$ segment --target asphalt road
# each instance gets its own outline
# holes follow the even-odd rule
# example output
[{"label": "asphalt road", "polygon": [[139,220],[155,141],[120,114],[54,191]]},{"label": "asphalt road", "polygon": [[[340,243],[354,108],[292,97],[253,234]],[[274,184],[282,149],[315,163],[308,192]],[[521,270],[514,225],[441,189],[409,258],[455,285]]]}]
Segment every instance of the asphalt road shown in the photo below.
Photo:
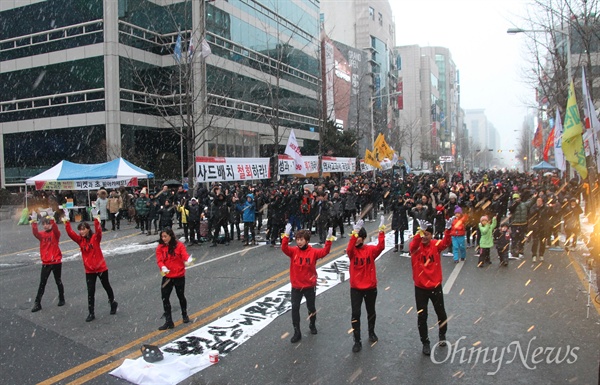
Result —
[{"label": "asphalt road", "polygon": [[[422,356],[417,329],[410,259],[389,251],[378,260],[377,333],[380,341],[371,347],[363,336],[363,350],[357,354],[351,351],[349,283],[345,281],[317,297],[319,335],[310,335],[306,320],[302,320],[303,340],[297,344],[290,344],[291,319],[288,311],[212,366],[185,380],[181,384],[460,384],[520,384],[597,384],[600,340],[600,318],[597,304],[592,304],[587,318],[587,284],[579,253],[549,252],[544,263],[532,265],[529,261],[511,261],[509,268],[500,268],[497,263],[482,269],[478,268],[470,248],[467,261],[457,267],[450,258],[444,258],[445,302],[450,319],[447,337],[452,346],[436,349],[433,358]],[[244,249],[238,241],[211,249],[205,245],[188,248],[198,260],[186,275],[186,294],[193,323],[182,326],[175,294],[172,299],[176,328],[165,333],[155,330],[161,323],[160,277],[153,255],[155,237],[140,236],[132,226],[123,226],[123,231],[106,233],[103,242],[112,285],[119,305],[117,315],[110,315],[105,293],[98,283],[96,294],[96,321],[84,323],[87,312],[84,271],[74,243],[63,234],[65,257],[63,272],[67,306],[57,307],[57,288],[50,278],[39,313],[30,313],[39,278],[40,265],[33,263],[37,245],[27,226],[7,229],[2,220],[0,242],[0,370],[3,384],[65,384],[69,383],[122,384],[127,382],[107,374],[127,357],[139,357],[139,347],[144,343],[162,345],[245,305],[288,282],[288,260],[279,249],[264,245]],[[340,239],[334,243],[330,259],[342,255],[347,239]],[[430,338],[436,343],[435,314],[429,306]],[[455,278],[450,289],[448,279],[454,274]],[[375,224],[369,223],[369,229],[375,231]]]}]

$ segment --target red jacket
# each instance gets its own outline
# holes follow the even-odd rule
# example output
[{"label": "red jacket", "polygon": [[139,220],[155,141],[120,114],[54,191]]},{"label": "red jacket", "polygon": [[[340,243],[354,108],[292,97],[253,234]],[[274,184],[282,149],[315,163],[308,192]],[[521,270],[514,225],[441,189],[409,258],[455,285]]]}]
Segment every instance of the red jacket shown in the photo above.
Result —
[{"label": "red jacket", "polygon": [[303,251],[298,247],[289,247],[289,237],[285,236],[282,239],[282,243],[281,248],[284,254],[290,257],[290,279],[292,288],[300,289],[316,287],[317,283],[317,277],[316,264],[317,260],[326,256],[330,251],[332,242],[327,240],[323,249],[316,249],[309,245]]},{"label": "red jacket", "polygon": [[159,244],[156,250],[156,254],[157,264],[160,270],[164,265],[170,272],[164,276],[168,278],[179,278],[185,276],[185,262],[190,258],[184,244],[178,241],[173,254],[169,254],[168,249],[169,248],[167,244]]},{"label": "red jacket", "polygon": [[71,239],[79,245],[86,274],[93,273],[101,273],[108,270],[100,245],[102,237],[102,232],[100,223],[98,220],[94,220],[95,231],[90,238],[84,238],[82,237],[72,229],[70,222],[66,222],[65,226],[67,233]]},{"label": "red jacket", "polygon": [[377,288],[377,281],[375,260],[385,248],[385,233],[380,230],[377,245],[368,245],[364,244],[358,248],[355,245],[358,235],[353,233],[350,238],[347,250],[347,254],[350,261],[350,287],[363,290]]},{"label": "red jacket", "polygon": [[451,228],[451,235],[454,236],[464,236],[466,233],[466,224],[468,219],[468,215],[464,214],[463,214],[460,219],[456,218]]},{"label": "red jacket", "polygon": [[442,273],[440,253],[450,245],[452,240],[450,231],[446,229],[443,240],[437,240],[433,239],[426,245],[422,244],[419,233],[416,234],[410,244],[409,249],[411,256],[414,285],[423,289],[434,289],[442,283]]},{"label": "red jacket", "polygon": [[62,261],[62,254],[59,245],[59,239],[61,234],[56,223],[51,220],[52,226],[51,231],[45,231],[39,232],[37,223],[32,223],[32,232],[35,238],[37,238],[40,242],[40,256],[43,264],[60,264]]}]

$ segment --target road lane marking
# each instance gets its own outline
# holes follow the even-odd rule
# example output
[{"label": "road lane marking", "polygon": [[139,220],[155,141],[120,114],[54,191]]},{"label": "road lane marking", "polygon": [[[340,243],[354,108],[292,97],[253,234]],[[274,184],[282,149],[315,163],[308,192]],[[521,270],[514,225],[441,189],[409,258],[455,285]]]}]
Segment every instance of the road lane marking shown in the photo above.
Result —
[{"label": "road lane marking", "polygon": [[464,261],[457,264],[456,263],[452,272],[443,286],[443,294],[447,295],[450,291],[463,266],[466,265]]}]

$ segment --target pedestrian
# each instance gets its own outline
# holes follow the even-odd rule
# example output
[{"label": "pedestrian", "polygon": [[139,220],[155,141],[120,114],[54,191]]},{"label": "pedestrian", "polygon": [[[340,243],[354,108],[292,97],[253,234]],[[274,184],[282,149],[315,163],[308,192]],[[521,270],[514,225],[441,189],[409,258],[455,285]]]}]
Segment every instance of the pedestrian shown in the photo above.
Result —
[{"label": "pedestrian", "polygon": [[39,231],[37,222],[38,216],[36,212],[32,211],[30,220],[33,236],[39,240],[40,244],[40,256],[42,263],[40,281],[32,312],[36,312],[42,309],[41,300],[44,293],[47,280],[52,272],[58,290],[59,298],[58,306],[62,306],[65,304],[64,291],[64,287],[61,279],[62,263],[62,254],[59,246],[60,232],[57,225],[54,220],[53,215],[49,215],[41,219],[40,222],[43,228],[42,232]]},{"label": "pedestrian", "polygon": [[186,199],[184,196],[177,204],[177,216],[179,221],[180,227],[183,227],[185,240],[186,244],[189,244],[189,229],[188,225],[189,219],[189,205],[187,205]]},{"label": "pedestrian", "polygon": [[460,261],[465,261],[466,257],[466,247],[465,243],[466,225],[467,216],[463,214],[462,210],[460,206],[456,206],[454,210],[454,216],[446,224],[447,229],[450,225],[451,231],[452,240],[453,258],[455,263],[458,263],[460,257]]},{"label": "pedestrian", "polygon": [[480,238],[478,267],[484,267],[485,264],[491,264],[490,251],[493,246],[493,232],[497,225],[497,218],[494,216],[492,219],[491,225],[488,217],[484,215],[480,218],[479,229],[481,236]]},{"label": "pedestrian", "polygon": [[544,255],[546,248],[546,242],[550,232],[548,228],[549,226],[550,214],[548,208],[545,204],[543,197],[538,196],[534,205],[529,208],[528,219],[528,228],[530,232],[529,235],[532,241],[532,245],[531,249],[532,253],[532,262],[536,263],[538,257],[540,262],[544,262]]},{"label": "pedestrian", "polygon": [[160,230],[171,229],[173,226],[173,218],[176,213],[176,207],[172,205],[170,199],[166,199],[164,203],[157,212],[159,219],[159,224]]},{"label": "pedestrian", "polygon": [[309,327],[312,334],[317,334],[316,324],[316,309],[315,304],[317,280],[316,264],[318,259],[324,258],[330,252],[332,241],[333,228],[329,228],[327,240],[322,249],[316,249],[309,245],[311,235],[311,231],[303,229],[297,231],[295,235],[297,247],[289,247],[289,238],[292,226],[289,222],[285,227],[281,242],[281,251],[290,258],[290,264],[291,300],[292,307],[291,312],[294,333],[290,341],[293,343],[299,342],[302,337],[300,329],[300,303],[303,297],[305,298],[309,316]]},{"label": "pedestrian", "polygon": [[565,235],[565,250],[568,251],[569,247],[576,248],[577,244],[578,237],[581,229],[579,216],[583,213],[578,201],[576,198],[571,198],[566,206],[564,210],[565,214],[563,215]]},{"label": "pedestrian", "polygon": [[519,193],[514,193],[512,197],[512,202],[508,209],[510,214],[509,217],[511,228],[511,249],[512,257],[520,259],[524,257],[524,248],[525,236],[527,231],[528,213],[530,204],[527,202],[523,202]]},{"label": "pedestrian", "polygon": [[500,225],[499,230],[498,228],[494,234],[494,238],[496,247],[500,261],[500,266],[508,266],[510,242],[511,238],[510,229],[507,222],[503,221]]},{"label": "pedestrian", "polygon": [[242,217],[244,228],[244,246],[249,246],[250,242],[250,238],[252,241],[252,245],[256,245],[255,231],[256,211],[256,206],[254,200],[254,195],[250,193],[246,195],[246,201],[242,203],[236,203],[236,210],[242,213]]},{"label": "pedestrian", "polygon": [[[407,215],[410,210],[410,208],[404,200],[403,196],[399,195],[396,201],[392,203],[391,207],[392,215],[392,229],[394,232],[394,247],[393,252],[398,252],[399,250],[404,253],[404,241],[405,243],[404,234],[407,229],[408,231],[408,217]],[[400,238],[400,247],[398,242]]]},{"label": "pedestrian", "polygon": [[86,319],[86,323],[95,320],[95,290],[97,277],[99,278],[102,285],[107,294],[110,307],[110,315],[116,314],[118,304],[114,297],[114,293],[109,281],[109,273],[100,245],[102,238],[102,230],[100,222],[100,216],[96,213],[94,216],[94,222],[95,232],[91,230],[89,223],[85,222],[81,222],[77,227],[79,234],[75,233],[72,228],[70,222],[66,221],[65,226],[67,233],[71,239],[79,245],[85,270],[88,296],[88,309],[89,313]]},{"label": "pedestrian", "polygon": [[379,340],[375,332],[376,313],[375,306],[377,295],[377,278],[375,262],[377,258],[385,248],[385,232],[384,217],[382,214],[379,229],[378,241],[377,245],[366,245],[367,233],[364,227],[364,222],[361,218],[355,225],[347,247],[347,254],[349,259],[351,311],[351,322],[354,340],[352,351],[356,353],[362,349],[361,334],[361,307],[364,299],[367,316],[369,342],[375,343]]},{"label": "pedestrian", "polygon": [[108,198],[107,200],[108,194],[105,189],[100,189],[97,194],[96,207],[98,210],[100,218],[102,231],[107,231],[106,226],[106,221],[108,218]]},{"label": "pedestrian", "polygon": [[120,209],[122,205],[122,198],[116,190],[110,191],[110,194],[107,203],[108,216],[111,222],[111,231],[120,230]]},{"label": "pedestrian", "polygon": [[161,296],[163,304],[165,323],[157,329],[164,330],[175,328],[172,318],[170,298],[171,293],[174,287],[179,300],[183,323],[189,323],[189,318],[187,312],[187,301],[185,297],[185,267],[191,265],[193,261],[192,257],[188,255],[185,245],[176,239],[174,232],[171,228],[161,229],[159,243],[156,252],[157,264],[161,272],[162,277],[161,286]]},{"label": "pedestrian", "polygon": [[428,302],[431,301],[438,318],[439,334],[439,346],[446,347],[447,317],[444,305],[442,282],[441,252],[451,244],[452,240],[450,233],[451,222],[447,221],[444,239],[432,241],[433,231],[433,226],[425,221],[421,221],[419,229],[409,245],[412,267],[413,279],[415,286],[415,297],[418,319],[418,328],[421,341],[423,345],[422,353],[429,356],[431,352],[427,321],[428,315]]}]

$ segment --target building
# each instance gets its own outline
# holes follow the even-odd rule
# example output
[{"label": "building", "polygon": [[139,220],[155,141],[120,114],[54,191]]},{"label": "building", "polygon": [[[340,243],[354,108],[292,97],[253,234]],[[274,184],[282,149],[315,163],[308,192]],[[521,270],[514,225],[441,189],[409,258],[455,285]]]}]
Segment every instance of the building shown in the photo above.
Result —
[{"label": "building", "polygon": [[359,154],[364,154],[365,148],[372,148],[372,142],[378,133],[383,133],[393,147],[393,138],[397,136],[396,112],[397,108],[395,96],[397,81],[395,69],[395,59],[392,50],[395,45],[395,25],[389,1],[383,0],[349,1],[321,0],[321,9],[324,34],[330,39],[343,45],[367,52],[368,68],[366,72],[361,72],[353,81],[358,89],[363,90],[365,84],[371,89],[367,97],[360,100],[361,110],[366,109],[372,117],[372,122],[365,122],[361,119],[359,124],[363,127],[363,133],[359,148]]},{"label": "building", "polygon": [[273,7],[257,1],[127,0],[8,0],[0,2],[0,121],[2,138],[0,176],[2,186],[21,186],[25,179],[65,159],[81,163],[96,163],[122,156],[165,178],[183,175],[194,166],[194,155],[245,157],[271,156],[279,149],[274,145],[284,143],[290,128],[294,128],[300,143],[306,140],[319,140],[320,111],[319,22],[319,0],[277,1]]}]

